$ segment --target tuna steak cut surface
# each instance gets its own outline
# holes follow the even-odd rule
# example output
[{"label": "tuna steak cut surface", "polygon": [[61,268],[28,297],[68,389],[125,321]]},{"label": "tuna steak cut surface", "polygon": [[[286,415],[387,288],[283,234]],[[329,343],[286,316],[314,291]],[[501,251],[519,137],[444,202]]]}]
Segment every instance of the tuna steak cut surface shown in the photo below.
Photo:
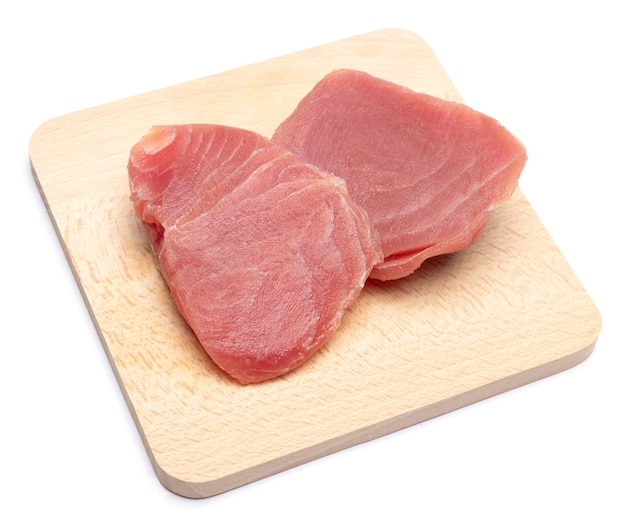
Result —
[{"label": "tuna steak cut surface", "polygon": [[419,93],[359,71],[344,69],[330,72],[303,98],[294,111],[275,131],[272,140],[294,152],[306,161],[345,179],[352,197],[368,214],[382,241],[384,260],[373,268],[370,277],[383,280],[397,279],[412,273],[429,257],[465,249],[476,240],[487,221],[491,211],[511,196],[526,161],[526,150],[519,140],[495,120],[464,105]]},{"label": "tuna steak cut surface", "polygon": [[366,213],[354,202],[341,179],[306,163],[280,146],[253,132],[219,125],[154,126],[131,150],[128,167],[132,203],[146,230],[158,266],[181,313],[214,363],[241,383],[259,382],[287,373],[302,364],[325,343],[340,324],[341,317],[360,292],[374,264],[382,259],[381,245]]}]

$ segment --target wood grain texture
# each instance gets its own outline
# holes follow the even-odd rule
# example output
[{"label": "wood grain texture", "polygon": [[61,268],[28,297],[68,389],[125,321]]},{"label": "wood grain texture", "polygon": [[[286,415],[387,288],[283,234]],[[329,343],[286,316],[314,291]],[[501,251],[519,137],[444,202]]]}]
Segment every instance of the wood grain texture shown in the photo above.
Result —
[{"label": "wood grain texture", "polygon": [[30,154],[34,175],[160,482],[175,493],[189,497],[208,497],[569,368],[590,355],[600,330],[600,314],[519,189],[508,203],[496,210],[476,245],[463,252],[432,259],[410,278],[388,283],[369,282],[356,304],[349,309],[337,334],[315,357],[293,373],[262,384],[242,386],[225,377],[210,361],[179,315],[156,268],[145,235],[131,208],[126,167],[130,149],[152,125],[198,122],[238,125],[268,136],[324,74],[337,67],[354,67],[424,92],[460,102],[460,97],[427,44],[414,33],[394,29],[378,31],[56,118],[43,124],[32,136]]}]

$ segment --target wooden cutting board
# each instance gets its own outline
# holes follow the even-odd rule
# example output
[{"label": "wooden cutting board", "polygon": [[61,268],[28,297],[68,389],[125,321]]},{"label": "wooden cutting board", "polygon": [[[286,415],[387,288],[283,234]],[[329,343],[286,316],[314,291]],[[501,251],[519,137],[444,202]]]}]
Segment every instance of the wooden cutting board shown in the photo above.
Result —
[{"label": "wooden cutting board", "polygon": [[208,497],[311,460],[394,431],[566,369],[584,360],[592,351],[601,326],[598,311],[521,192],[494,213],[478,242],[467,251],[430,260],[410,278],[390,283],[369,283],[329,344],[300,369],[284,377],[258,385],[241,386],[220,373],[198,345],[173,304],[152,259],[148,243],[130,204],[126,166],[130,148],[152,125],[208,122],[244,127],[268,136],[322,76],[338,67],[357,68],[421,91],[459,102],[461,98],[426,43],[418,35],[400,30],[382,30],[48,120],[34,133],[30,145],[32,170],[159,480],[173,492],[192,498]]}]

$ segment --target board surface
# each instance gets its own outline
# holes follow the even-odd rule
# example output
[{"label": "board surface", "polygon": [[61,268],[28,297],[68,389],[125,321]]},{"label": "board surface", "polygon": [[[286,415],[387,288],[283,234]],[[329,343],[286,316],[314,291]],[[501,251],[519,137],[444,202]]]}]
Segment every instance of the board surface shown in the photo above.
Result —
[{"label": "board surface", "polygon": [[190,498],[208,497],[286,469],[394,431],[580,364],[592,351],[601,326],[599,312],[520,191],[494,213],[477,243],[466,251],[429,260],[420,270],[403,280],[385,283],[368,282],[357,302],[348,311],[337,334],[310,362],[288,375],[262,384],[241,386],[222,374],[210,361],[180,317],[155,266],[146,237],[130,203],[126,167],[130,149],[151,126],[159,124],[214,123],[244,127],[268,136],[322,76],[339,66],[359,69],[420,91],[457,101],[462,100],[426,42],[413,33],[389,28],[52,119],[35,131],[30,144],[31,163],[36,181],[160,482],[173,492]]}]

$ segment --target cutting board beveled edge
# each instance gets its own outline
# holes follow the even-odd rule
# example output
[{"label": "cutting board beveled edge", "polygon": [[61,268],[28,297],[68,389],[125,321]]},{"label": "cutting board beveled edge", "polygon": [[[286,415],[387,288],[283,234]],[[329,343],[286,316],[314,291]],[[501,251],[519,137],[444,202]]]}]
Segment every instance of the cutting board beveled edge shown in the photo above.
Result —
[{"label": "cutting board beveled edge", "polygon": [[39,127],[29,144],[33,173],[159,480],[170,490],[185,497],[205,498],[433,417],[574,366],[591,354],[600,329],[600,317],[595,307],[520,191],[494,215],[478,242],[467,251],[433,260],[411,277],[395,284],[368,283],[359,301],[349,310],[337,335],[305,366],[282,378],[256,386],[239,386],[225,377],[211,364],[178,314],[155,267],[141,227],[131,212],[125,166],[130,148],[152,124],[211,122],[245,127],[267,135],[288,115],[302,96],[325,74],[336,67],[353,67],[447,99],[461,99],[429,47],[419,36],[403,30],[388,28],[56,118]]}]

